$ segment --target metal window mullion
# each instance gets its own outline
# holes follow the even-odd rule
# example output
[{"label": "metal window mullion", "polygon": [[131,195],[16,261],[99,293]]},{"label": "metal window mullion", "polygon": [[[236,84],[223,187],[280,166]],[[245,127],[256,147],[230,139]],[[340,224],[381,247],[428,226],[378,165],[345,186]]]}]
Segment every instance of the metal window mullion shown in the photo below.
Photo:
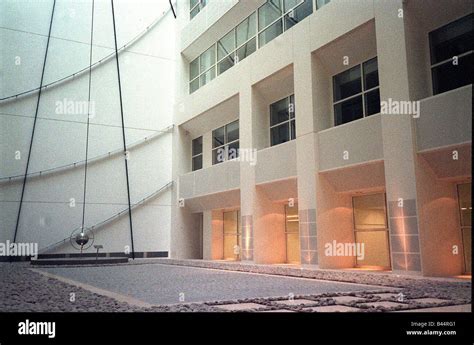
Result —
[{"label": "metal window mullion", "polygon": [[343,102],[357,97],[362,95],[363,97],[364,91],[361,91],[361,92],[351,96],[345,98],[337,101],[332,103],[334,104],[332,105],[336,105]]},{"label": "metal window mullion", "polygon": [[288,123],[292,121],[294,119],[288,119],[290,120],[286,120],[270,126],[270,129],[272,129],[281,125],[287,124]]},{"label": "metal window mullion", "polygon": [[437,63],[431,65],[431,69],[438,67],[441,65],[451,62],[452,62],[453,57],[455,56],[459,58],[461,58],[473,53],[474,51],[472,50],[465,52],[459,55],[455,55],[451,57],[450,58]]},{"label": "metal window mullion", "polygon": [[271,23],[263,28],[259,31],[259,34],[264,32],[267,29],[274,24],[279,21],[282,21],[283,17],[284,16],[280,16],[279,18],[275,20]]},{"label": "metal window mullion", "polygon": [[190,12],[192,12],[198,5],[199,7],[200,1],[200,0],[191,8],[190,7]]}]

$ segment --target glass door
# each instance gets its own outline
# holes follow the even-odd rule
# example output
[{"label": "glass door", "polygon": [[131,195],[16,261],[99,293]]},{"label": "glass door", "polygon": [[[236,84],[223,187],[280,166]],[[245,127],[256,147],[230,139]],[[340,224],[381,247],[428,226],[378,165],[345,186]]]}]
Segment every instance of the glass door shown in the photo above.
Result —
[{"label": "glass door", "polygon": [[353,197],[353,210],[354,222],[355,242],[361,244],[357,247],[361,249],[362,253],[357,253],[356,262],[356,267],[375,267],[387,269],[391,267],[390,261],[389,234],[387,223],[387,217],[385,195],[383,192],[378,194],[374,194],[358,196]]},{"label": "glass door", "polygon": [[237,209],[236,211],[223,212],[223,231],[224,251],[223,255],[225,260],[240,260],[240,250],[241,228],[239,219],[240,217],[240,213]]},{"label": "glass door", "polygon": [[460,184],[457,186],[458,196],[458,202],[460,214],[460,223],[462,240],[463,244],[464,266],[464,270],[466,274],[471,274],[471,241],[472,227],[471,222],[472,208],[471,189],[471,183],[466,183],[464,184]]},{"label": "glass door", "polygon": [[300,263],[300,250],[299,227],[299,222],[298,209],[297,205],[291,207],[287,205],[285,207],[285,222],[286,252],[286,263]]}]

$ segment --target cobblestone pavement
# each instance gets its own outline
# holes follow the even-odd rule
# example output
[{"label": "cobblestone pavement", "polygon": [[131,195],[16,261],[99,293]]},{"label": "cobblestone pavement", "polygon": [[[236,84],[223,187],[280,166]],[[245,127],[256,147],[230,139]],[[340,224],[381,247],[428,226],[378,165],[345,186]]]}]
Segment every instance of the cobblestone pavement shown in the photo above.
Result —
[{"label": "cobblestone pavement", "polygon": [[[116,289],[113,293],[133,297],[128,303],[119,298],[115,298],[94,292],[86,285],[79,287],[57,279],[49,277],[29,269],[30,265],[26,263],[0,263],[0,310],[9,312],[20,311],[62,311],[91,312],[95,311],[112,312],[233,312],[237,311],[286,312],[329,312],[338,311],[365,312],[398,311],[432,307],[463,305],[471,303],[471,282],[436,281],[427,279],[414,279],[410,281],[411,285],[402,288],[369,286],[331,282],[311,281],[303,279],[198,269],[185,267],[175,268],[171,266],[154,264],[93,267],[44,268],[40,270],[58,274],[58,269],[73,272],[79,270],[86,276],[92,277],[95,281],[84,282],[79,273],[75,275],[76,281],[109,291],[111,285],[118,284],[122,286],[131,285],[129,290]],[[228,287],[223,289],[224,294],[218,298],[207,298],[204,303],[190,303],[185,291],[183,295],[185,302],[167,305],[137,305],[132,299],[153,301],[145,298],[146,294],[160,296],[160,287],[165,282],[179,285],[193,280],[199,282],[198,287],[202,289],[211,286],[215,287],[225,281],[236,291],[245,291],[248,295],[253,296],[251,287],[241,286],[237,288],[236,284],[244,284],[253,280],[257,285],[268,280],[268,285],[275,285],[277,279],[288,285],[285,291],[294,291],[287,293],[281,292],[273,297],[235,297],[243,295],[230,294],[228,298],[224,298]],[[149,282],[139,295],[135,289],[145,282]],[[176,269],[180,269],[182,273],[178,275]],[[108,282],[101,286],[97,282]],[[176,292],[184,289],[177,287]],[[269,291],[278,293],[278,289]]]}]

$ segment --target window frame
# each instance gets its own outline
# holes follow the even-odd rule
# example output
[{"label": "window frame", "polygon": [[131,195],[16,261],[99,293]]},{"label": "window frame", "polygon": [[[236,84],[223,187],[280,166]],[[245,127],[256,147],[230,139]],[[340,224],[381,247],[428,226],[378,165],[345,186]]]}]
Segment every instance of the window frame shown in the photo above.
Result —
[{"label": "window frame", "polygon": [[[293,26],[287,28],[285,17],[295,10],[297,8],[301,6],[306,2],[311,2],[312,14],[314,11],[312,0],[299,0],[300,2],[296,5],[287,10],[285,8],[285,0],[279,0],[281,11],[281,15],[276,19],[270,23],[260,29],[259,28],[260,21],[259,16],[260,9],[264,7],[267,2],[262,5],[256,10],[257,32],[257,49],[259,49],[277,37],[293,27]],[[267,29],[279,21],[281,21],[282,28],[282,32],[269,41],[262,45],[260,45],[260,35]]]},{"label": "window frame", "polygon": [[[269,121],[270,141],[270,147],[276,146],[296,139],[296,110],[294,97],[294,93],[293,93],[279,100],[274,102],[269,105],[270,112],[269,113]],[[271,123],[271,107],[275,104],[282,101],[287,100],[288,113],[289,113],[288,119],[277,123],[273,125]],[[286,124],[288,124],[288,140],[275,144],[272,143],[272,129],[273,129]],[[293,122],[295,127],[295,137],[292,136],[291,126],[291,122]],[[293,104],[293,112],[289,110],[291,104]],[[291,113],[293,113],[293,117],[291,117]],[[290,101],[293,99],[293,102]]]},{"label": "window frame", "polygon": [[[212,144],[211,151],[212,165],[216,165],[228,161],[235,159],[239,156],[239,152],[237,152],[237,156],[235,158],[229,159],[228,156],[229,152],[228,152],[230,144],[239,143],[239,150],[240,148],[240,126],[239,119],[238,119],[216,128],[212,130],[211,134],[212,136],[212,141],[214,144],[214,132],[222,128],[224,128],[224,143],[220,145],[215,147]],[[238,126],[238,139],[236,139],[232,141],[228,141],[228,129],[229,128],[227,127],[237,122]],[[224,156],[224,160],[222,161],[214,162],[214,151],[216,151],[223,148],[224,148],[225,155]]]},{"label": "window frame", "polygon": [[[258,17],[256,13],[257,12],[253,12],[225,34],[216,42],[216,46],[218,46],[219,42],[230,33],[233,31],[234,44],[234,48],[226,55],[219,59],[216,54],[216,76],[221,75],[233,66],[237,65],[240,61],[237,55],[237,51],[244,46],[254,39],[256,40],[255,47],[255,52],[258,48],[258,38],[257,40],[258,32]],[[237,28],[243,23],[249,19],[253,15],[255,15],[255,33],[249,38],[238,46],[237,42]],[[232,66],[224,71],[219,73],[218,67],[220,63],[227,59],[227,58],[231,58],[232,62]],[[217,50],[218,53],[218,47]]]},{"label": "window frame", "polygon": [[[454,20],[450,22],[440,26],[435,29],[431,30],[428,34],[428,44],[430,59],[430,68],[431,88],[432,96],[444,93],[450,91],[450,90],[445,91],[441,92],[436,92],[435,87],[434,79],[433,77],[434,69],[447,64],[452,63],[454,55],[452,56],[444,60],[433,63],[432,49],[432,35],[436,32],[444,28],[464,19],[468,18],[469,16],[473,16],[472,12],[471,14],[465,15]],[[469,50],[465,52],[455,56],[458,58],[458,62],[462,58],[474,54],[474,50]]]},{"label": "window frame", "polygon": [[[191,20],[197,16],[203,9],[207,4],[209,0],[198,0],[196,4],[195,5],[191,7],[191,1],[193,0],[189,0],[189,6],[190,20]],[[192,12],[197,8],[199,9],[195,15],[193,17]]]},{"label": "window frame", "polygon": [[[191,140],[191,170],[194,171],[201,170],[203,167],[203,136],[199,136]],[[196,139],[201,139],[201,149],[200,153],[194,154],[193,153],[193,144]],[[198,156],[201,156],[201,168],[197,169],[194,169],[194,158],[200,157]]]},{"label": "window frame", "polygon": [[[190,62],[189,67],[193,62],[197,60],[198,68],[198,75],[192,79],[188,82],[189,89],[189,93],[192,94],[193,93],[203,86],[207,84],[211,81],[217,77],[217,72],[216,68],[217,64],[216,62],[217,58],[217,43],[215,43],[208,48],[197,57]],[[210,67],[203,71],[201,71],[201,58],[203,54],[204,54],[211,49],[212,47],[214,51],[214,60]],[[201,82],[201,77],[207,73],[208,72],[212,70],[213,68],[214,70],[214,77],[210,79],[210,81],[203,84]],[[196,90],[192,91],[191,90],[191,84],[198,79],[198,86]],[[189,78],[190,76],[190,68],[188,68]]]},{"label": "window frame", "polygon": [[[214,76],[211,80],[222,74],[229,69],[236,65],[241,61],[249,56],[259,49],[264,45],[293,27],[296,23],[289,27],[287,27],[285,17],[289,15],[290,13],[306,3],[311,5],[311,12],[308,16],[318,9],[312,0],[299,0],[300,2],[296,5],[288,9],[284,9],[285,0],[278,0],[281,6],[282,12],[278,19],[275,20],[264,27],[260,31],[259,26],[259,11],[266,3],[266,2],[255,10],[249,15],[221,37],[218,41],[213,44],[215,47],[215,53],[216,57],[214,67]],[[255,34],[253,35],[244,42],[238,45],[237,42],[237,27],[254,15],[255,17]],[[217,56],[218,50],[218,42],[234,29],[235,49],[219,60]],[[261,34],[272,25],[276,23],[280,19],[282,27],[282,32],[260,46],[260,34]],[[239,60],[237,52],[243,47],[252,42],[252,40],[255,40],[255,49],[243,58]],[[195,90],[192,91],[191,84],[195,82],[197,78],[200,78],[202,74],[208,72],[208,70],[201,72],[200,70],[198,76],[189,80],[188,87],[189,85],[189,94],[193,93],[203,86],[200,79]],[[224,62],[224,60],[229,58],[232,60],[232,65],[219,74],[218,68],[220,63]],[[208,0],[199,0],[199,1],[190,11],[200,4],[204,1],[206,6]],[[198,58],[210,48],[208,48],[196,58]],[[188,63],[191,64],[195,59]],[[307,16],[301,19],[304,20]]]},{"label": "window frame", "polygon": [[[332,76],[332,99],[333,123],[333,127],[343,125],[355,121],[363,119],[369,116],[374,115],[378,113],[367,115],[365,96],[375,90],[380,90],[380,80],[378,81],[378,85],[369,89],[365,90],[365,83],[364,64],[365,64],[374,59],[377,59],[377,75],[379,70],[378,65],[378,56],[376,55],[345,70]],[[334,102],[335,97],[334,90],[334,78],[339,75],[354,68],[354,67],[358,67],[360,70],[360,74],[361,92],[339,100]],[[344,123],[338,124],[336,122],[336,115],[335,106],[342,103],[357,97],[362,97],[362,117],[358,119]]]}]

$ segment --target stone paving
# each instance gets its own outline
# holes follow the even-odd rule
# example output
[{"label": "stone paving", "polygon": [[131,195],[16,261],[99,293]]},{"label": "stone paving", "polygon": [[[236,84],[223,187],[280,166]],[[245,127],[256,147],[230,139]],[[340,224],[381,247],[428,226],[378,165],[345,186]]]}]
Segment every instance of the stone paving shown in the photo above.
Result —
[{"label": "stone paving", "polygon": [[[422,279],[413,279],[401,289],[392,287],[382,287],[375,291],[372,286],[356,291],[337,291],[337,287],[330,291],[319,293],[306,293],[273,297],[245,298],[211,301],[200,303],[182,303],[163,305],[140,306],[97,293],[93,290],[72,285],[31,270],[28,263],[0,263],[0,311],[13,312],[17,311],[26,312],[44,311],[53,312],[91,312],[95,311],[110,312],[372,312],[428,310],[443,311],[443,307],[455,311],[462,310],[466,312],[471,301],[471,283]],[[130,296],[137,298],[131,290]],[[149,267],[154,265],[145,265],[142,269]]]}]

